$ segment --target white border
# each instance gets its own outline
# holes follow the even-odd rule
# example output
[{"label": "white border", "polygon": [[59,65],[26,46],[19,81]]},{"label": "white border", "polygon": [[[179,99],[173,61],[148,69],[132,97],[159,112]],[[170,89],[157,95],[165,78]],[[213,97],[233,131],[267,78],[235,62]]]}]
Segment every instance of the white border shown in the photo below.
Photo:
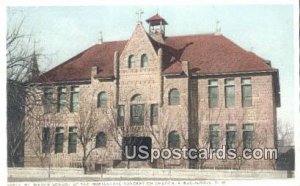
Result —
[{"label": "white border", "polygon": [[[201,0],[201,2],[196,0],[186,0],[182,1],[176,0],[146,0],[142,1],[138,0],[127,0],[126,2],[121,0],[114,1],[110,0],[64,0],[63,2],[60,0],[6,0],[0,2],[0,59],[2,67],[0,69],[0,84],[2,91],[0,91],[0,103],[2,103],[0,108],[1,114],[1,120],[0,137],[2,148],[6,151],[6,128],[6,90],[6,79],[6,52],[5,54],[6,48],[6,8],[10,6],[79,6],[102,5],[175,5],[191,4],[204,5],[251,5],[270,5],[274,4],[281,5],[294,5],[294,73],[295,82],[294,87],[297,87],[298,91],[296,91],[292,100],[297,103],[294,109],[299,112],[299,100],[300,96],[299,85],[299,16],[299,0],[224,0]],[[295,127],[295,138],[296,164],[295,179],[281,180],[243,181],[242,185],[251,185],[255,184],[262,185],[282,185],[287,183],[289,185],[300,185],[300,144],[300,125],[299,114],[296,114],[294,119]],[[3,184],[7,180],[6,153],[2,152],[0,155],[1,160],[0,179]],[[240,181],[230,181],[225,185],[240,185]]]}]

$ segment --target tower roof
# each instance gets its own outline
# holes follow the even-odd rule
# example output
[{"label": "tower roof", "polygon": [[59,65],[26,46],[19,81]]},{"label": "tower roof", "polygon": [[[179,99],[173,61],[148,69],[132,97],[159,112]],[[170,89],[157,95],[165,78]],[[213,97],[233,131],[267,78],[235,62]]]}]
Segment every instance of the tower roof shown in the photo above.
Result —
[{"label": "tower roof", "polygon": [[160,23],[161,21],[163,25],[167,25],[168,23],[164,20],[166,19],[162,18],[157,12],[157,14],[147,19],[146,22],[150,24],[152,26],[160,25]]}]

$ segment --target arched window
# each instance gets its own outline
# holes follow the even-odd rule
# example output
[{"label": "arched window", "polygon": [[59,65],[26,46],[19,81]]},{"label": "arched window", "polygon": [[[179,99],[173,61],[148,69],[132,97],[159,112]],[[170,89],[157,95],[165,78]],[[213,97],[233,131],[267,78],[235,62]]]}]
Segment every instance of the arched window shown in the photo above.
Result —
[{"label": "arched window", "polygon": [[132,102],[130,106],[130,113],[131,125],[143,125],[144,123],[144,104],[141,104],[140,101],[142,100],[142,96],[139,94],[134,94],[136,95],[132,96],[131,101]]},{"label": "arched window", "polygon": [[171,148],[179,148],[180,146],[180,137],[178,133],[176,132],[178,131],[173,131],[169,133],[168,138],[168,147]]},{"label": "arched window", "polygon": [[141,101],[142,98],[140,94],[134,94],[136,95],[132,96],[131,101]]},{"label": "arched window", "polygon": [[100,108],[105,108],[107,105],[107,99],[108,101],[107,97],[107,93],[105,92],[101,92],[98,94],[97,101],[97,106],[98,108],[102,107]]},{"label": "arched window", "polygon": [[141,66],[142,68],[148,66],[148,58],[146,54],[143,54],[141,57]]},{"label": "arched window", "polygon": [[135,62],[134,55],[130,55],[128,59],[128,68],[133,68],[131,67],[135,66]]},{"label": "arched window", "polygon": [[103,132],[99,132],[96,137],[96,143],[95,148],[105,147],[106,145],[106,140],[107,142],[106,138],[106,134]]},{"label": "arched window", "polygon": [[170,89],[169,96],[169,105],[179,105],[180,103],[180,94],[178,90],[176,89],[172,89],[171,91]]}]

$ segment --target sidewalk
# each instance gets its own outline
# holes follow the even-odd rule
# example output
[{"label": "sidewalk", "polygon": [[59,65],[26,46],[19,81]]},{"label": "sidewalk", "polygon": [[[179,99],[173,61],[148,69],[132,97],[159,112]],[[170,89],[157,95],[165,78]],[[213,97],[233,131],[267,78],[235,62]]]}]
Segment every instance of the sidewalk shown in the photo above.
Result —
[{"label": "sidewalk", "polygon": [[50,179],[49,176],[49,169],[45,168],[8,168],[8,180],[11,181],[79,181],[83,181],[120,180],[162,180],[166,179],[171,180],[230,180],[232,179],[236,180],[251,179],[283,179],[288,178],[293,176],[293,172],[292,174],[286,171],[268,170],[224,170],[202,169],[133,169],[135,168],[127,169],[107,169],[106,173],[101,174],[96,172],[90,173],[86,175],[84,174],[82,169],[70,168],[54,168],[50,170]]}]

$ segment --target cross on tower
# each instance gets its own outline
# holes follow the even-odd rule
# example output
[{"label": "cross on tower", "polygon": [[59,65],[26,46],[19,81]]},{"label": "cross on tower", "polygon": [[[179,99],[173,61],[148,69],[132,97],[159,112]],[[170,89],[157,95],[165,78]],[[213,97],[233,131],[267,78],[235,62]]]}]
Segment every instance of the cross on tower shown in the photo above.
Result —
[{"label": "cross on tower", "polygon": [[141,22],[141,17],[144,12],[143,13],[142,9],[139,9],[136,13],[138,16],[138,22]]}]

